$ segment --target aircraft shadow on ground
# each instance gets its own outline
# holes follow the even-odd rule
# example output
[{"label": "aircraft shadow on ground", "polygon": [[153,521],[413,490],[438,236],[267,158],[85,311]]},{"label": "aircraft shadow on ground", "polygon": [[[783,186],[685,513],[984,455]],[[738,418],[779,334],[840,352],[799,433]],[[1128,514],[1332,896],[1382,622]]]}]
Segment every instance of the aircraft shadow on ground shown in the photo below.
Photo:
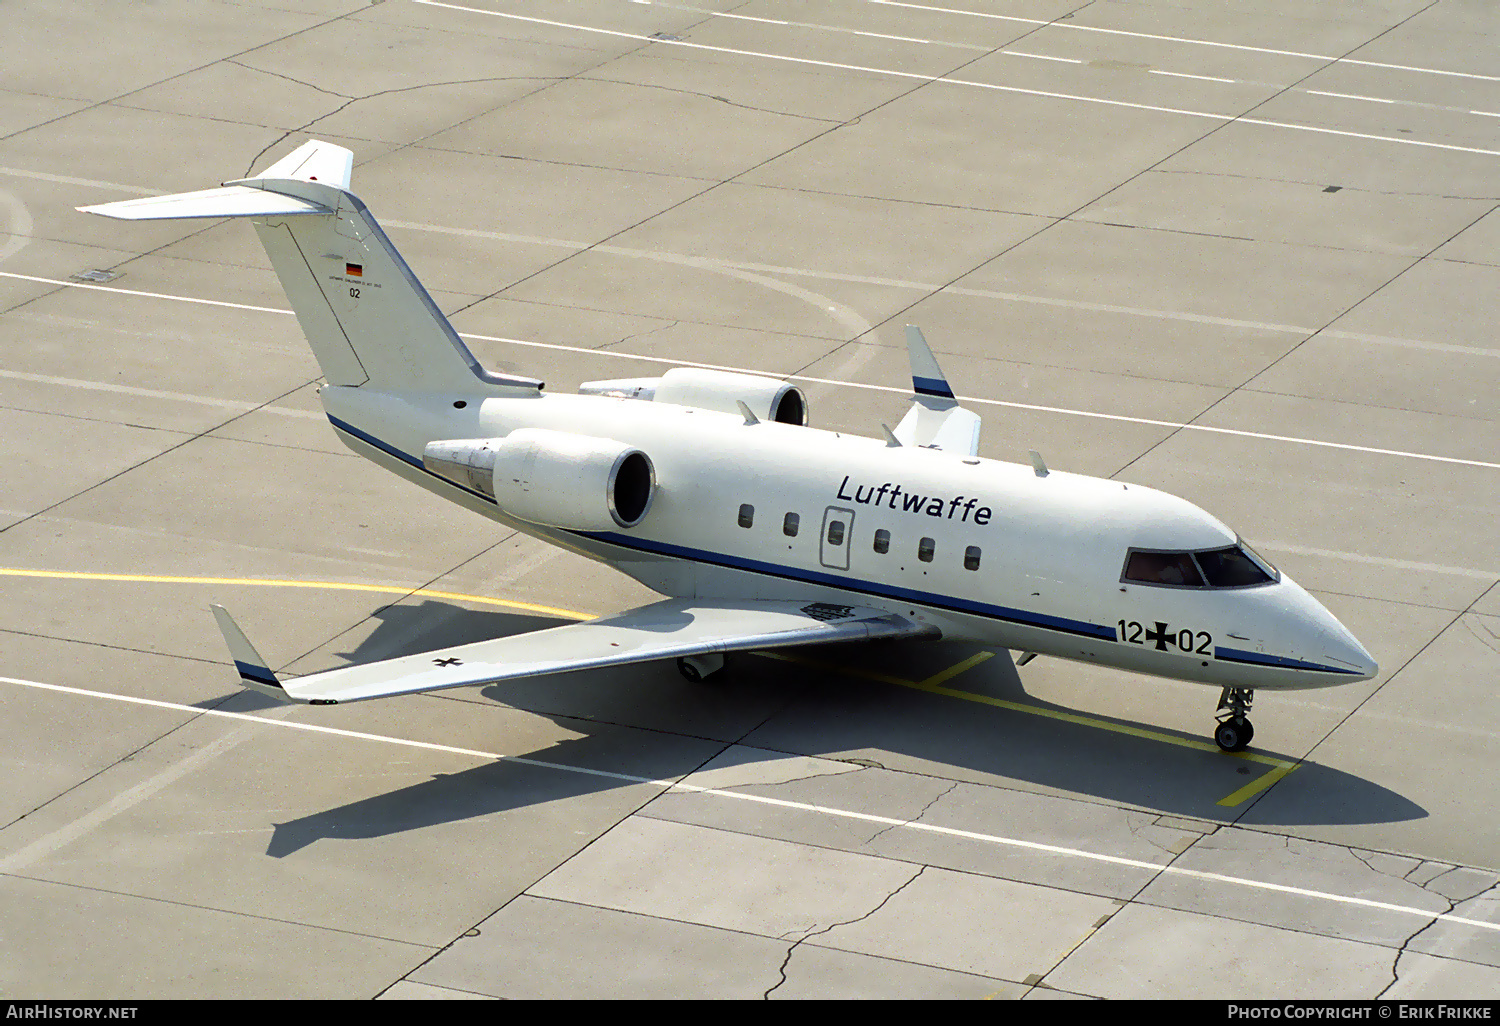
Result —
[{"label": "aircraft shadow on ground", "polygon": [[[896,677],[906,664],[949,665],[978,650],[976,646],[938,642],[948,651],[933,661],[930,642],[882,642],[860,645],[818,646],[795,650],[821,667],[745,654],[733,656],[718,683],[691,684],[679,676],[671,661],[538,677],[482,687],[483,699],[547,717],[579,737],[520,755],[540,762],[591,768],[647,779],[675,778],[697,768],[703,747],[673,756],[673,746],[621,741],[641,729],[684,734],[671,715],[678,703],[728,727],[694,734],[783,753],[871,761],[894,769],[920,763],[954,767],[956,780],[989,776],[1171,814],[1223,822],[1260,823],[1254,799],[1226,809],[1215,803],[1275,766],[1129,734],[1130,728],[1201,743],[1204,739],[1160,727],[1076,710],[1028,696],[1013,663],[1003,651],[964,677],[964,690],[1045,712],[1086,716],[1093,723],[1078,723],[937,695],[824,668],[828,665],[862,665]],[[610,790],[629,781],[501,759],[277,825],[266,854],[282,858],[322,838],[372,838]],[[472,610],[435,600],[386,607],[375,614],[381,624],[354,649],[336,655],[355,664],[443,648],[566,623],[533,615]],[[1336,825],[1391,822],[1426,817],[1426,810],[1380,784],[1309,761],[1268,790],[1278,798],[1265,824]],[[1287,762],[1294,758],[1254,746],[1252,752]],[[472,700],[473,688],[451,693]]]}]

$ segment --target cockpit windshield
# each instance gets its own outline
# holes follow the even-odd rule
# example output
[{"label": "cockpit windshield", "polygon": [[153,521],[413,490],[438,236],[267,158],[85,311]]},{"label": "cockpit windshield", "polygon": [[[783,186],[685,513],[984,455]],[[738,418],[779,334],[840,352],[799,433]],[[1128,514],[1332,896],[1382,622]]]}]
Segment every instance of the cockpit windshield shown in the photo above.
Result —
[{"label": "cockpit windshield", "polygon": [[1197,588],[1226,588],[1245,587],[1271,583],[1279,579],[1278,572],[1241,541],[1237,546],[1198,552],[1131,550],[1127,557],[1121,581],[1162,586]]}]

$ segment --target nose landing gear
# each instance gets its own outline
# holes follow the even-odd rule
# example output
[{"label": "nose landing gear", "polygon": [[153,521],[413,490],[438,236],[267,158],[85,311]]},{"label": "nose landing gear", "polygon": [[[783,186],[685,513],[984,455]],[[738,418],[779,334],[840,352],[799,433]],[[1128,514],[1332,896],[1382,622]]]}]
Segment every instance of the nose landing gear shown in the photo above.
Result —
[{"label": "nose landing gear", "polygon": [[1253,737],[1254,729],[1247,716],[1253,701],[1253,689],[1226,687],[1222,690],[1216,713],[1218,725],[1214,733],[1214,740],[1222,750],[1232,752],[1241,751],[1249,745]]}]

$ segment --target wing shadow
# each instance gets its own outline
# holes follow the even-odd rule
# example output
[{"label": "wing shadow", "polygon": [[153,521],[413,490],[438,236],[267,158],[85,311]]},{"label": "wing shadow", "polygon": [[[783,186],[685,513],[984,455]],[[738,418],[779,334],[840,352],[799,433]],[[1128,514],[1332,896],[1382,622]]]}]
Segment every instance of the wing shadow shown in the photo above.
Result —
[{"label": "wing shadow", "polygon": [[[1170,814],[1230,822],[1245,811],[1216,808],[1213,800],[1274,767],[1139,736],[1148,732],[1200,743],[1203,739],[1145,723],[1101,716],[1030,697],[1008,654],[1003,652],[964,676],[962,689],[1001,702],[1024,704],[1040,715],[934,694],[843,673],[837,666],[874,666],[887,675],[921,680],[917,666],[948,665],[979,649],[973,645],[893,641],[808,647],[795,652],[799,663],[748,654],[733,658],[723,683],[689,684],[668,661],[553,675],[443,693],[457,701],[497,703],[546,717],[578,736],[522,756],[557,768],[510,759],[487,763],[276,825],[267,855],[283,858],[322,838],[372,838],[627,786],[641,779],[673,779],[698,768],[702,745],[674,756],[668,743],[649,753],[638,741],[642,730],[837,759],[886,752],[895,758],[859,760],[896,767],[916,760],[955,767],[957,777],[984,774]],[[342,659],[363,663],[561,624],[536,615],[466,609],[435,599],[378,610],[379,626]],[[1279,804],[1276,822],[1294,824],[1380,823],[1425,817],[1425,809],[1381,785],[1318,763],[1304,763],[1291,775],[1303,798]],[[571,771],[567,767],[608,768],[621,778]],[[1205,776],[1230,785],[1205,789]]]}]

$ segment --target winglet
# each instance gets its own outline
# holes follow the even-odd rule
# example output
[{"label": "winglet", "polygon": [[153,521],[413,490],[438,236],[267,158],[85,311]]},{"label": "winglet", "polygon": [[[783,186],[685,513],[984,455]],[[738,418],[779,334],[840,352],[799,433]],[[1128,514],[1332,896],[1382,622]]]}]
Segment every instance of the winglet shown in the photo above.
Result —
[{"label": "winglet", "polygon": [[928,396],[941,399],[956,400],[950,387],[919,327],[908,324],[905,329],[914,391],[919,396]]},{"label": "winglet", "polygon": [[347,191],[352,183],[353,153],[346,148],[317,140],[310,140],[254,177],[256,179],[290,179],[321,183]]},{"label": "winglet", "polygon": [[906,325],[906,333],[914,393],[910,409],[889,437],[901,445],[937,449],[973,456],[977,455],[981,421],[975,413],[960,406],[920,329],[913,325]]},{"label": "winglet", "polygon": [[223,606],[212,603],[211,608],[223,634],[243,686],[283,702],[293,701]]}]

